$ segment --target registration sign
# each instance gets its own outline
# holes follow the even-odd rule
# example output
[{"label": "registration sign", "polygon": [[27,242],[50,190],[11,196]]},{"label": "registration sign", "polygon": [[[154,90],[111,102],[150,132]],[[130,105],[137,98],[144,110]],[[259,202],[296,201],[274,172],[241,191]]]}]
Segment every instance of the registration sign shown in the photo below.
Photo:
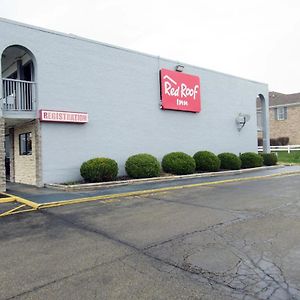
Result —
[{"label": "registration sign", "polygon": [[88,113],[82,112],[59,111],[53,110],[47,110],[41,109],[40,112],[40,121],[49,122],[53,122],[74,123],[87,123],[88,121]]}]

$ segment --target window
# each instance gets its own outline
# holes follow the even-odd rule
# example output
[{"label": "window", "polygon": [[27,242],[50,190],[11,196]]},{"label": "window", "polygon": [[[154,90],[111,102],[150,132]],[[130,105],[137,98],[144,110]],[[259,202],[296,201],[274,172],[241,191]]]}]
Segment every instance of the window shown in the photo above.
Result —
[{"label": "window", "polygon": [[32,133],[30,132],[26,133],[24,133],[19,135],[19,151],[20,155],[31,155],[32,153]]},{"label": "window", "polygon": [[283,107],[283,106],[281,107],[277,107],[276,110],[276,120],[286,120],[287,118],[287,107]]}]

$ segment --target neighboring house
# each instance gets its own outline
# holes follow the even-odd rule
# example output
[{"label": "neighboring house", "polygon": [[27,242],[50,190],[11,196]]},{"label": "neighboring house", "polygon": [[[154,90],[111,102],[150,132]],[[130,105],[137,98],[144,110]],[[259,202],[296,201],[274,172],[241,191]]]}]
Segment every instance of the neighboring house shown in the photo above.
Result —
[{"label": "neighboring house", "polygon": [[[273,92],[269,92],[269,118],[270,138],[289,137],[289,144],[300,145],[300,93],[288,94],[284,94],[271,91]],[[257,102],[257,109],[258,131],[261,132],[261,109],[260,102]]]},{"label": "neighboring house", "polygon": [[[119,175],[125,175],[125,160],[131,155],[144,152],[150,153],[160,159],[168,152],[183,151],[191,155],[200,150],[209,150],[216,153],[257,151],[256,112],[255,101],[257,97],[268,107],[268,85],[187,64],[180,65],[175,61],[109,45],[83,38],[6,20],[0,18],[0,51],[1,57],[0,112],[0,190],[5,190],[5,165],[7,180],[40,186],[46,183],[75,181],[80,179],[80,166],[84,160],[96,157],[109,157],[116,160],[119,166]],[[266,126],[265,136],[268,141],[268,130]],[[267,110],[264,115],[268,118]]]}]

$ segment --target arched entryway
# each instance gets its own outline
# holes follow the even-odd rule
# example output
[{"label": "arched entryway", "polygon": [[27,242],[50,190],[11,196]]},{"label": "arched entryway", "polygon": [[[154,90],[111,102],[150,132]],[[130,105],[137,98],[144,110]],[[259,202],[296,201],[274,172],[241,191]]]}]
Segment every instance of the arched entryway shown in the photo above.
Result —
[{"label": "arched entryway", "polygon": [[1,58],[2,89],[3,109],[5,111],[32,111],[35,107],[36,94],[35,71],[35,58],[29,49],[19,45],[13,45],[6,48],[3,52]]},{"label": "arched entryway", "polygon": [[23,183],[35,184],[37,180],[37,149],[36,145],[37,141],[38,124],[36,111],[37,107],[36,80],[36,63],[35,58],[31,51],[25,47],[20,45],[11,45],[2,52],[1,61],[1,94],[2,113],[4,121],[5,135],[5,166],[6,180]]},{"label": "arched entryway", "polygon": [[265,153],[269,153],[270,151],[270,145],[269,124],[269,109],[268,98],[266,99],[263,94],[259,94],[257,97],[256,101],[257,109],[257,117],[258,123],[257,121],[258,129],[258,137],[262,139],[263,152]]}]

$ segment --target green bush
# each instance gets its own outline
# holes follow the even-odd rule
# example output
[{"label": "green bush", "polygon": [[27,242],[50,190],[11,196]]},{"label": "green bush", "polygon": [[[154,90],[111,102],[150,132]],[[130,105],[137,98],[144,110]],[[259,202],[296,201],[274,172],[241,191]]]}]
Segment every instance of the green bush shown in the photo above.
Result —
[{"label": "green bush", "polygon": [[263,164],[263,160],[262,156],[256,153],[252,152],[245,152],[240,155],[240,158],[242,163],[241,167],[244,168],[248,168],[261,167]]},{"label": "green bush", "polygon": [[220,168],[220,164],[221,164],[220,160],[214,153],[207,151],[200,151],[196,153],[195,153],[193,157],[196,163],[196,170],[199,171],[204,171],[211,172],[218,171]]},{"label": "green bush", "polygon": [[263,163],[265,166],[269,166],[276,165],[278,160],[278,158],[276,154],[274,153],[265,153],[261,154],[261,155],[263,159]]},{"label": "green bush", "polygon": [[102,158],[97,158],[91,159],[85,162],[81,165],[80,171],[81,175],[87,183],[88,182],[93,182],[112,181],[116,179],[118,172],[118,167],[117,162],[111,159],[107,158],[104,158],[100,157]]},{"label": "green bush", "polygon": [[221,162],[221,166],[220,167],[221,169],[230,170],[237,170],[241,168],[241,161],[239,157],[233,153],[230,153],[226,152],[218,155],[219,158]]},{"label": "green bush", "polygon": [[195,172],[196,165],[195,161],[192,157],[185,153],[181,152],[173,152],[168,154],[167,154],[163,157],[162,162],[162,167],[165,172],[174,174],[178,175],[191,174]]},{"label": "green bush", "polygon": [[149,154],[143,153],[139,154],[137,154],[132,156],[127,159],[125,166],[126,171],[129,176],[133,178],[143,178],[158,177],[160,174],[160,164],[157,159],[153,156]]}]

